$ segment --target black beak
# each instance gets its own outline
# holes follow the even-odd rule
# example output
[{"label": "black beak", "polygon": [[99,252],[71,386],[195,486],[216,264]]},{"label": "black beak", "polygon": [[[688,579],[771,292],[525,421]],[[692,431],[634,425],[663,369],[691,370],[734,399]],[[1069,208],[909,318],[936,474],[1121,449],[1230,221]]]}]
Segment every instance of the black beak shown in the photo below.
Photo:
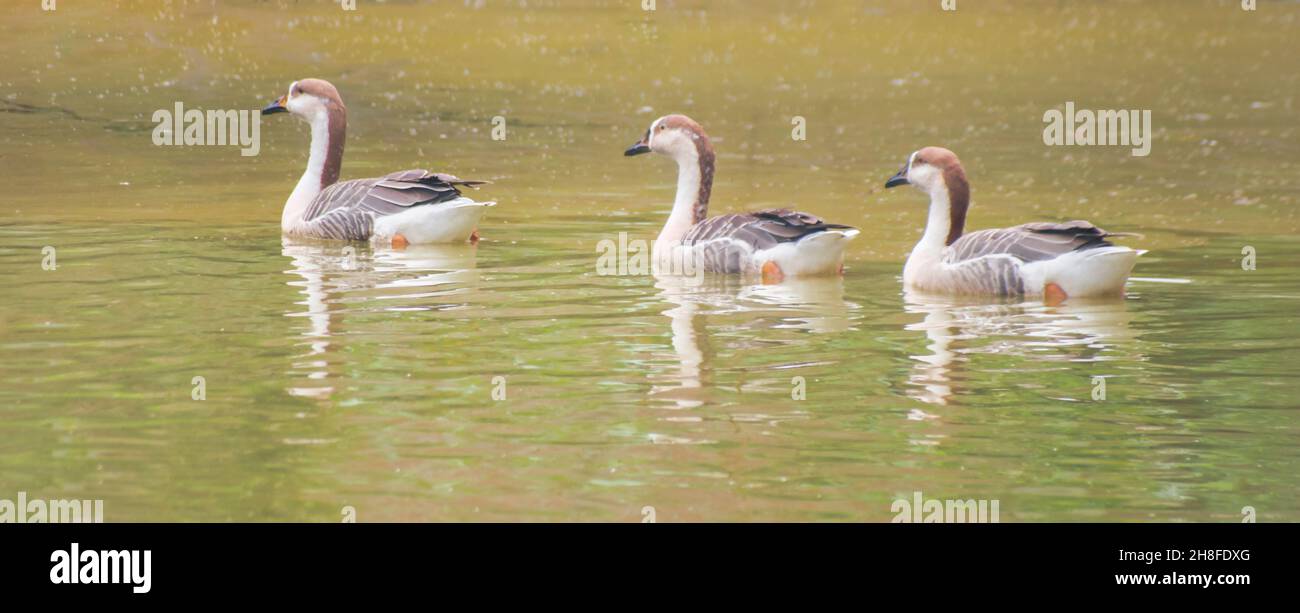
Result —
[{"label": "black beak", "polygon": [[287,112],[287,108],[284,106],[286,99],[285,95],[269,104],[261,110],[261,115],[268,115],[278,113]]},{"label": "black beak", "polygon": [[651,150],[647,143],[649,139],[650,133],[648,129],[645,136],[644,136],[625,151],[624,155],[629,157],[650,152]]},{"label": "black beak", "polygon": [[884,186],[886,189],[910,183],[907,177],[908,163],[905,163],[901,169],[894,175],[887,180]]},{"label": "black beak", "polygon": [[642,142],[637,142],[625,151],[624,156],[633,156],[651,152],[650,148]]}]

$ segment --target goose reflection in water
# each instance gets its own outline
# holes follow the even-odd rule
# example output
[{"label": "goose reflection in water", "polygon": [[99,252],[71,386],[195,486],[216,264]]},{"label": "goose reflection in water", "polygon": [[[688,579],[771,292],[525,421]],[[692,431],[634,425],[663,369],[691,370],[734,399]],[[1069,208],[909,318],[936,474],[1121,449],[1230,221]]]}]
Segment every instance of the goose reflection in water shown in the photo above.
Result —
[{"label": "goose reflection in water", "polygon": [[[447,298],[469,290],[480,281],[476,266],[476,245],[417,245],[402,250],[373,249],[366,245],[284,238],[281,254],[290,259],[291,266],[285,273],[298,277],[287,284],[298,289],[305,299],[294,303],[301,308],[285,312],[288,317],[305,317],[309,323],[301,334],[306,351],[295,358],[290,373],[309,380],[286,390],[291,395],[324,400],[330,398],[341,369],[334,345],[342,340],[340,325],[348,312],[432,310],[459,306],[447,303]],[[428,302],[431,298],[439,299],[435,305]]]},{"label": "goose reflection in water", "polygon": [[[914,362],[908,383],[908,396],[933,405],[956,404],[963,370],[980,370],[978,354],[1012,355],[1032,359],[1037,362],[1099,362],[1118,357],[1116,352],[1137,350],[1133,346],[1136,335],[1130,328],[1132,317],[1123,298],[1072,301],[1056,306],[1047,306],[1040,302],[997,303],[964,301],[960,298],[905,292],[905,312],[924,316],[921,320],[904,326],[906,330],[923,332],[928,340],[928,354],[910,356]],[[914,409],[911,419],[932,419],[937,417]],[[1140,354],[1125,359],[1145,359]]]},{"label": "goose reflection in water", "polygon": [[[695,278],[657,274],[655,286],[659,291],[657,298],[673,306],[661,313],[670,319],[675,370],[652,375],[651,397],[668,401],[676,410],[700,407],[711,394],[706,391],[712,384],[712,363],[716,353],[710,339],[710,327],[733,338],[736,331],[757,331],[753,335],[774,343],[776,337],[756,333],[762,328],[802,330],[822,335],[851,329],[857,305],[843,299],[843,278],[838,276],[789,279],[782,283],[773,285],[749,285],[733,277],[707,276],[702,284]],[[780,342],[818,342],[817,340],[795,339]],[[738,314],[743,321],[736,323]],[[781,368],[789,365],[773,365]]]}]

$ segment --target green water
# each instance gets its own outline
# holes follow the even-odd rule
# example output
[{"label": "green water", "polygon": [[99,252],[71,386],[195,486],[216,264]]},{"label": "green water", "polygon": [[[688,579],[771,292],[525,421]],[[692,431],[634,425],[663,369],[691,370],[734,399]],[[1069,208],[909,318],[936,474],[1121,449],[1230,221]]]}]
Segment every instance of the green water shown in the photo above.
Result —
[{"label": "green water", "polygon": [[[1296,318],[1300,291],[1300,142],[1294,106],[1300,87],[1300,4],[1265,2],[1252,14],[1232,2],[962,2],[953,14],[919,2],[668,2],[647,13],[635,1],[367,3],[349,14],[326,2],[201,1],[28,4],[0,15],[0,313],[0,497],[103,499],[107,521],[338,521],[345,505],[362,521],[640,521],[650,505],[658,521],[889,521],[897,497],[998,499],[1001,521],[1240,521],[1242,506],[1254,506],[1260,521],[1300,520],[1300,348]],[[474,196],[494,200],[478,244],[397,250],[282,240],[279,211],[307,157],[308,127],[286,115],[265,118],[260,156],[241,157],[236,147],[154,147],[152,113],[182,100],[188,108],[258,108],[303,76],[331,79],[349,105],[345,179],[419,166],[495,182]],[[927,212],[919,193],[879,188],[914,148],[943,144],[961,155],[974,186],[970,229],[1076,218],[1145,235],[1125,242],[1145,250],[1124,300],[1050,306],[906,298],[898,276]],[[714,135],[719,157],[712,212],[792,205],[864,230],[848,252],[845,278],[761,286],[715,278],[695,288],[678,279],[596,274],[597,243],[623,233],[652,239],[671,205],[675,167],[663,158],[620,156],[657,115],[687,112]],[[1083,108],[1151,108],[1156,130],[1150,157],[1132,157],[1126,147],[1044,147],[1042,113],[1069,101]],[[807,141],[791,140],[791,117],[807,118]],[[507,139],[491,139],[492,117],[507,117]],[[1256,270],[1241,269],[1244,246],[1256,250]],[[41,268],[45,246],[56,249],[57,269]],[[204,377],[206,400],[193,400],[194,377]],[[1096,377],[1105,379],[1105,400],[1093,399]]]}]

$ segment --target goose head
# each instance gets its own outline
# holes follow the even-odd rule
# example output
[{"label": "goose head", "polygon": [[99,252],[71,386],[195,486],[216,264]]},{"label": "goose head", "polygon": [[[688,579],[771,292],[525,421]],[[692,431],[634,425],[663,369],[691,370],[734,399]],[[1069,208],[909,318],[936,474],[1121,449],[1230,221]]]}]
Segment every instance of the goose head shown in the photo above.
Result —
[{"label": "goose head", "polygon": [[941,188],[949,188],[949,178],[963,171],[960,162],[952,151],[941,147],[927,147],[912,153],[899,171],[885,182],[885,188],[891,188],[908,184],[925,193],[930,194]]},{"label": "goose head", "polygon": [[653,122],[642,138],[625,151],[625,156],[633,156],[651,152],[662,154],[679,161],[700,157],[701,150],[710,149],[708,136],[697,122],[684,115],[675,114],[662,117]]},{"label": "goose head", "polygon": [[262,115],[287,112],[310,122],[319,117],[347,112],[337,90],[330,82],[320,79],[310,78],[297,81],[291,84],[287,93],[260,110]]},{"label": "goose head", "polygon": [[886,181],[885,188],[909,184],[930,196],[930,218],[927,226],[926,237],[932,237],[929,242],[936,245],[942,238],[942,244],[951,245],[963,234],[966,215],[970,202],[970,187],[960,161],[952,151],[941,147],[926,147],[911,154],[901,169]]},{"label": "goose head", "polygon": [[336,182],[339,178],[346,137],[347,113],[337,90],[330,82],[319,79],[302,79],[291,84],[286,94],[277,99],[261,110],[261,116],[287,112],[307,121],[311,128],[311,144],[307,168],[287,203],[282,219],[284,227],[293,221],[293,214],[301,213],[320,191]]},{"label": "goose head", "polygon": [[709,137],[698,123],[686,116],[674,114],[661,117],[653,122],[642,138],[624,152],[627,157],[653,152],[671,157],[678,165],[678,184],[672,212],[659,240],[667,242],[679,240],[691,226],[706,219],[713,181],[715,155]]}]

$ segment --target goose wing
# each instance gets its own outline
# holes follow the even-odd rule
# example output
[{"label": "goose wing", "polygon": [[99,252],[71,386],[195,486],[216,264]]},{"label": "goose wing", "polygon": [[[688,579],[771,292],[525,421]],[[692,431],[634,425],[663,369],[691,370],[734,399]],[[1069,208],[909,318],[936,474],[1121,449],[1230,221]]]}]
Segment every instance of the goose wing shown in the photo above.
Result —
[{"label": "goose wing", "polygon": [[312,202],[303,216],[304,222],[314,227],[314,234],[335,239],[366,240],[372,235],[374,218],[402,212],[412,207],[446,202],[461,197],[459,186],[478,187],[487,181],[463,180],[448,174],[430,172],[421,168],[392,173],[380,178],[361,179],[339,182],[325,188]]},{"label": "goose wing", "polygon": [[814,215],[788,209],[767,209],[748,213],[721,215],[704,220],[691,228],[682,240],[682,245],[692,247],[693,251],[701,256],[706,270],[722,272],[740,272],[745,270],[748,256],[754,252],[772,248],[782,243],[796,242],[808,236],[833,229],[850,229],[850,226],[829,223]]},{"label": "goose wing", "polygon": [[376,216],[384,216],[404,211],[411,207],[449,201],[461,196],[458,186],[476,187],[488,182],[472,180],[462,180],[452,175],[416,169],[392,173],[380,178],[361,179],[339,182],[325,188],[315,199],[304,214],[303,219],[308,222],[337,209],[355,209],[361,212],[368,212]]},{"label": "goose wing", "polygon": [[1010,228],[983,230],[963,235],[945,250],[944,261],[950,264],[957,264],[988,256],[1011,256],[1023,262],[1032,262],[1052,259],[1073,251],[1078,251],[1112,245],[1106,238],[1124,235],[1110,233],[1086,221],[1077,220],[1063,223],[1030,223]]},{"label": "goose wing", "polygon": [[828,223],[812,214],[786,209],[768,209],[747,213],[721,215],[704,220],[691,228],[683,239],[683,244],[690,245],[720,240],[745,244],[755,251],[770,248],[780,243],[797,241],[809,235],[832,229],[847,229],[851,226]]}]

